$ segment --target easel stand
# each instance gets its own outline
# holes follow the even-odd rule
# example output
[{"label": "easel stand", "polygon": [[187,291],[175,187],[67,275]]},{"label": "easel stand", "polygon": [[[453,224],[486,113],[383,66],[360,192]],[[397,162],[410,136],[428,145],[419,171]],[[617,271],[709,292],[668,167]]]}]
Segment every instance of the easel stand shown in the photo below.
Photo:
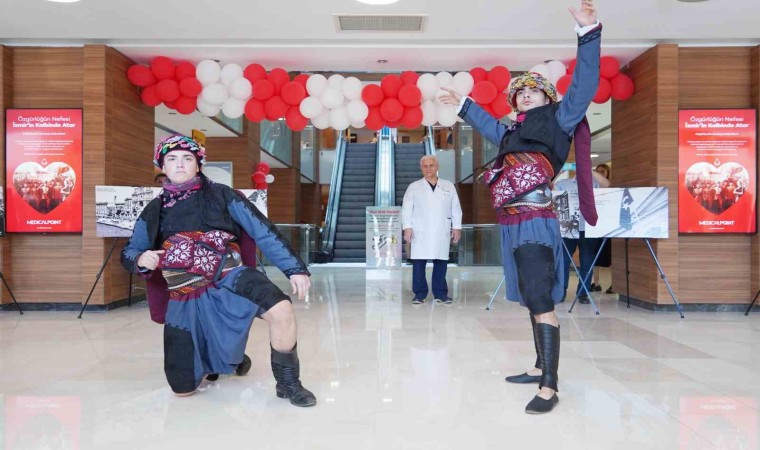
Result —
[{"label": "easel stand", "polygon": [[[595,264],[608,240],[608,238],[604,238],[589,268],[589,270],[585,277],[582,277],[578,268],[575,264],[573,258],[565,244],[564,240],[562,240],[562,246],[573,268],[577,275],[580,284],[595,311],[595,315],[600,315],[600,312],[596,305],[590,292],[586,286],[592,275]],[[572,313],[574,307],[579,298],[577,293],[568,313]]]},{"label": "easel stand", "polygon": [[0,278],[2,282],[8,291],[13,301],[13,303],[9,303],[1,305],[0,306],[0,310],[4,309],[7,305],[15,304],[21,316],[23,313],[22,309],[20,305],[17,301],[11,289],[1,271],[0,273]]},{"label": "easel stand", "polygon": [[[760,290],[758,290],[758,291],[754,297],[747,310],[745,313],[745,316],[749,316],[748,315],[755,303],[758,298],[759,295],[760,297]],[[1,273],[0,275],[1,277]]]},{"label": "easel stand", "polygon": [[[106,265],[110,258],[118,242],[119,238],[115,237],[113,243],[113,244],[100,269],[97,275],[96,274],[96,279],[83,305],[78,317],[80,320],[82,317],[82,315],[87,305],[88,304],[96,286],[101,277]],[[131,306],[131,276],[130,279],[130,299],[129,303]]]},{"label": "easel stand", "polygon": [[[684,318],[683,311],[681,305],[677,299],[658,259],[648,238],[641,238],[646,244],[657,267],[661,278],[664,282],[676,307],[677,311],[682,319]],[[626,238],[625,252],[626,266],[626,284],[627,306],[630,307],[629,279],[628,260],[628,238]]]}]

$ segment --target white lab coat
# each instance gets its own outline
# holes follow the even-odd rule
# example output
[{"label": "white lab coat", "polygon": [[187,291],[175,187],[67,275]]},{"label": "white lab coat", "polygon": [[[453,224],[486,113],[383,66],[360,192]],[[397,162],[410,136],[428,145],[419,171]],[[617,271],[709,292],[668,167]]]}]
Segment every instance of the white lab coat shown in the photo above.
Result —
[{"label": "white lab coat", "polygon": [[449,247],[451,240],[451,229],[462,229],[462,212],[456,189],[451,182],[439,178],[434,192],[428,182],[423,178],[410,184],[405,193],[402,206],[402,225],[404,229],[412,228],[413,234],[411,245],[411,259],[430,259],[449,260]]}]

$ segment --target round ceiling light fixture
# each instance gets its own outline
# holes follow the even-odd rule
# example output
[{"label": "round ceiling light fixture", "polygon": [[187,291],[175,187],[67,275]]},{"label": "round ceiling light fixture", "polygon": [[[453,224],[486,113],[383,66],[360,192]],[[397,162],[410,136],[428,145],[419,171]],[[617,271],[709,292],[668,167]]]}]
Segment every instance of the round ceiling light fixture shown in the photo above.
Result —
[{"label": "round ceiling light fixture", "polygon": [[399,1],[400,0],[355,0],[361,3],[372,5],[387,5],[395,3]]},{"label": "round ceiling light fixture", "polygon": [[79,0],[46,0],[50,2],[61,3],[75,3],[81,1]]},{"label": "round ceiling light fixture", "polygon": [[708,0],[678,0],[679,2],[690,3],[704,2]]}]

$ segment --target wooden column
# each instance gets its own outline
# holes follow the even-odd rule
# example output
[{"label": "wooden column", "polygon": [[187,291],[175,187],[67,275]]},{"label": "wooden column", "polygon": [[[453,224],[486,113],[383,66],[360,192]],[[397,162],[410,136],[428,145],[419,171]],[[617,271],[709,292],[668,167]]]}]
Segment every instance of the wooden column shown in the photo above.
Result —
[{"label": "wooden column", "polygon": [[[13,107],[13,50],[0,44],[0,131],[0,151],[4,153],[0,158],[0,182],[5,185],[5,113],[5,109]],[[0,239],[0,270],[13,290],[13,281],[11,277],[11,236],[6,236]],[[0,287],[0,304],[8,303],[12,301],[4,287]],[[3,208],[5,211],[5,198]]]},{"label": "wooden column", "polygon": [[[760,112],[760,45],[751,49],[750,62],[750,83],[751,87],[750,94],[751,106]],[[755,294],[760,288],[760,232],[751,237],[751,294],[753,298]],[[758,158],[757,173],[760,173],[760,158]],[[757,146],[760,151],[760,139]]]}]

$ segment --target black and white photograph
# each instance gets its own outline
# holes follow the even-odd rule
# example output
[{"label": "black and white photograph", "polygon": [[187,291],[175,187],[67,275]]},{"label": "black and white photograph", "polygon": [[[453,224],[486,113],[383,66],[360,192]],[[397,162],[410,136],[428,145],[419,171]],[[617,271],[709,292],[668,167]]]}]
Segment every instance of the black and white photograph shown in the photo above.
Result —
[{"label": "black and white photograph", "polygon": [[577,192],[559,191],[554,190],[552,194],[553,207],[559,221],[561,234],[563,238],[575,239],[579,239],[580,214],[578,198]]},{"label": "black and white photograph", "polygon": [[599,218],[596,226],[586,225],[586,237],[595,238],[643,238],[664,239],[668,238],[668,189],[664,187],[633,187],[629,188],[600,188],[594,189],[595,202]]},{"label": "black and white photograph", "polygon": [[157,187],[104,186],[96,186],[96,232],[98,237],[130,237],[136,221],[145,206],[160,193],[161,188]]},{"label": "black and white photograph", "polygon": [[268,206],[267,208],[268,200],[268,191],[263,189],[241,189],[237,191],[242,192],[251,203],[259,209],[259,210],[264,216],[268,216]]}]

